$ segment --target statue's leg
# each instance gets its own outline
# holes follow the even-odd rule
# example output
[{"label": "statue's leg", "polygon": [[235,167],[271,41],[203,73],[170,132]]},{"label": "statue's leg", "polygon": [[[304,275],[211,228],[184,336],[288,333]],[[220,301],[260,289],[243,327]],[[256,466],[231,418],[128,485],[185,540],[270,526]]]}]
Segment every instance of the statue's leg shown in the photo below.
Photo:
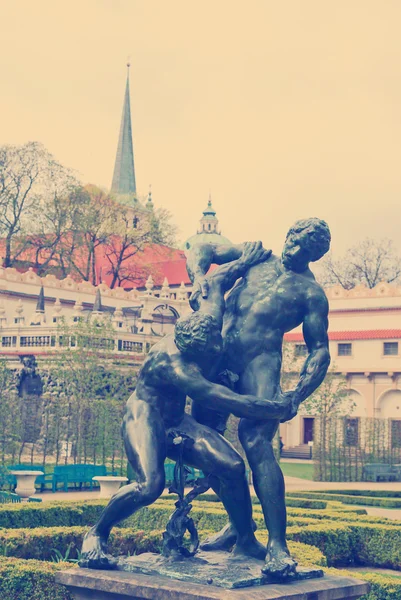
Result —
[{"label": "statue's leg", "polygon": [[[272,442],[279,425],[279,420],[273,419],[263,422],[246,419],[241,419],[239,426],[239,437],[247,456],[252,472],[255,491],[261,503],[267,528],[269,533],[266,561],[264,572],[283,577],[287,576],[295,571],[296,563],[290,556],[286,542],[286,514],[284,477],[274,454]],[[241,379],[240,385],[241,393],[248,393],[263,398],[273,398],[277,392],[281,361],[280,355],[268,354],[258,357],[248,366]]]},{"label": "statue's leg", "polygon": [[100,517],[98,522],[85,536],[82,549],[82,566],[89,568],[114,568],[115,562],[107,553],[107,540],[113,526],[120,521],[130,516],[140,508],[151,504],[163,493],[165,483],[164,464],[166,453],[166,437],[164,425],[158,411],[134,396],[128,402],[127,410],[122,429],[127,456],[133,470],[137,473],[138,481],[122,487],[112,498]]},{"label": "statue's leg", "polygon": [[[195,440],[192,446],[184,450],[184,462],[201,470],[210,477],[212,483],[218,483],[219,495],[226,509],[237,536],[237,542],[234,552],[239,557],[245,555],[264,559],[267,550],[255,539],[252,523],[252,507],[248,484],[246,480],[244,461],[234,448],[225,438],[215,431],[198,423],[190,416],[186,415],[178,428]],[[176,450],[169,448],[168,455],[175,459]]]}]

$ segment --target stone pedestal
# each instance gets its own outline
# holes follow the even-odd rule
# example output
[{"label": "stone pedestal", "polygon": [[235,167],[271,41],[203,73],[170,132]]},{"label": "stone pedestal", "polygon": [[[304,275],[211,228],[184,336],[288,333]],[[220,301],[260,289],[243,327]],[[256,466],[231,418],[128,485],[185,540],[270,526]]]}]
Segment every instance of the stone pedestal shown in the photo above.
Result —
[{"label": "stone pedestal", "polygon": [[102,571],[87,569],[71,569],[57,573],[56,578],[57,582],[66,586],[75,600],[285,600],[328,600],[355,599],[369,592],[369,584],[356,579],[346,577],[326,576],[318,579],[298,581],[288,584],[270,584],[242,589],[226,589],[212,585],[206,585],[196,584],[185,581],[180,581],[161,576],[117,571]]},{"label": "stone pedestal", "polygon": [[98,482],[100,486],[99,498],[110,498],[117,492],[120,487],[122,483],[126,483],[129,479],[127,477],[109,476],[96,476],[91,479]]},{"label": "stone pedestal", "polygon": [[35,482],[37,477],[44,474],[42,471],[33,471],[23,470],[19,471],[15,470],[10,473],[15,476],[17,480],[17,485],[15,491],[22,499],[26,499],[35,494]]}]

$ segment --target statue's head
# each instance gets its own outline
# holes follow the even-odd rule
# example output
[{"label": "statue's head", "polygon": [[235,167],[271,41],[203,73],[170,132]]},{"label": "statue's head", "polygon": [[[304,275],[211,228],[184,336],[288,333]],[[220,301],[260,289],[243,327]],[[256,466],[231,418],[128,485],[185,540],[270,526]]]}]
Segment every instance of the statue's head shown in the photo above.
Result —
[{"label": "statue's head", "polygon": [[201,357],[206,354],[209,356],[215,356],[221,352],[223,343],[221,334],[216,319],[211,315],[193,311],[190,315],[180,319],[175,323],[174,340],[176,345],[182,354],[191,355],[195,360],[197,356]]},{"label": "statue's head", "polygon": [[282,262],[285,267],[296,272],[301,272],[305,270],[310,262],[318,261],[329,249],[331,238],[330,230],[326,222],[317,218],[310,218],[297,221],[289,230],[286,239],[282,254]]}]

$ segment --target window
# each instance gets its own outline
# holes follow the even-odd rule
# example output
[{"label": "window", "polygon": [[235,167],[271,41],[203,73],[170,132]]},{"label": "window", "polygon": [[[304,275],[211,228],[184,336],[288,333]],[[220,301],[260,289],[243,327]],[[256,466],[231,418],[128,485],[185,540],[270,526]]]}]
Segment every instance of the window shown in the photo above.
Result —
[{"label": "window", "polygon": [[295,356],[297,357],[306,356],[308,353],[308,349],[306,345],[307,344],[296,344],[295,347]]},{"label": "window", "polygon": [[345,442],[347,446],[357,446],[359,439],[359,418],[345,418]]},{"label": "window", "polygon": [[387,356],[392,355],[390,356],[398,355],[398,342],[384,342],[383,349],[383,354]]},{"label": "window", "polygon": [[125,351],[132,352],[143,353],[143,343],[139,342],[135,342],[127,340],[118,340],[118,342],[117,347],[119,351]]},{"label": "window", "polygon": [[339,343],[338,346],[338,356],[351,356],[352,354],[352,344],[350,343]]}]

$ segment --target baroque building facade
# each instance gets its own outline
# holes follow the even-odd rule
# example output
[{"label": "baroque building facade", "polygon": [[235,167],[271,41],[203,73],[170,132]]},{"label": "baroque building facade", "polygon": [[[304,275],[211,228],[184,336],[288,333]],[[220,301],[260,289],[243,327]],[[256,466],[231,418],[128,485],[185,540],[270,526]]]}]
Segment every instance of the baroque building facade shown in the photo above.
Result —
[{"label": "baroque building facade", "polygon": [[[0,352],[14,368],[20,368],[20,357],[29,355],[46,358],[59,350],[58,329],[61,318],[72,323],[80,317],[101,313],[109,315],[115,331],[115,343],[113,355],[129,368],[138,368],[149,349],[160,337],[172,332],[176,320],[190,311],[188,300],[191,290],[190,282],[171,285],[166,277],[161,285],[155,285],[151,276],[142,288],[129,291],[118,287],[112,290],[104,283],[96,287],[87,282],[78,283],[71,278],[60,280],[51,275],[41,278],[31,270],[21,273],[12,268],[2,268],[0,274]],[[353,407],[349,414],[355,429],[361,417],[375,417],[391,419],[393,433],[401,434],[401,287],[383,283],[370,290],[360,285],[349,292],[337,286],[326,290],[330,305],[329,322],[329,343],[333,370],[344,379],[349,393],[346,401]],[[302,410],[291,422],[281,425],[280,433],[286,448],[305,447],[313,440],[313,421],[317,416]],[[308,354],[300,328],[286,335],[288,351],[301,360]],[[171,273],[176,271],[177,266],[173,261]]]},{"label": "baroque building facade", "polygon": [[[391,431],[397,439],[401,439],[401,287],[386,283],[381,283],[372,289],[360,285],[348,291],[339,286],[326,289],[330,307],[329,318],[329,342],[331,358],[331,369],[344,379],[348,392],[346,401],[351,409],[344,406],[342,413],[349,416],[356,438],[358,434],[358,419],[365,417],[391,419]],[[290,422],[280,426],[280,433],[286,448],[305,446],[313,442],[313,423],[316,416],[301,409],[299,414]],[[286,339],[295,357],[307,356],[307,351],[300,328],[286,335]]]},{"label": "baroque building facade", "polygon": [[60,334],[60,326],[63,322],[71,324],[94,314],[109,317],[115,331],[115,338],[113,355],[128,366],[138,367],[151,347],[162,336],[172,331],[175,321],[190,310],[188,300],[190,292],[184,283],[170,287],[167,278],[156,288],[151,275],[142,289],[128,291],[119,287],[111,289],[105,283],[95,286],[85,281],[79,283],[70,277],[60,280],[53,275],[40,277],[31,269],[22,274],[14,268],[0,268],[0,355],[6,358],[11,367],[20,368],[20,358],[29,355],[45,358],[50,357],[61,347]]}]

